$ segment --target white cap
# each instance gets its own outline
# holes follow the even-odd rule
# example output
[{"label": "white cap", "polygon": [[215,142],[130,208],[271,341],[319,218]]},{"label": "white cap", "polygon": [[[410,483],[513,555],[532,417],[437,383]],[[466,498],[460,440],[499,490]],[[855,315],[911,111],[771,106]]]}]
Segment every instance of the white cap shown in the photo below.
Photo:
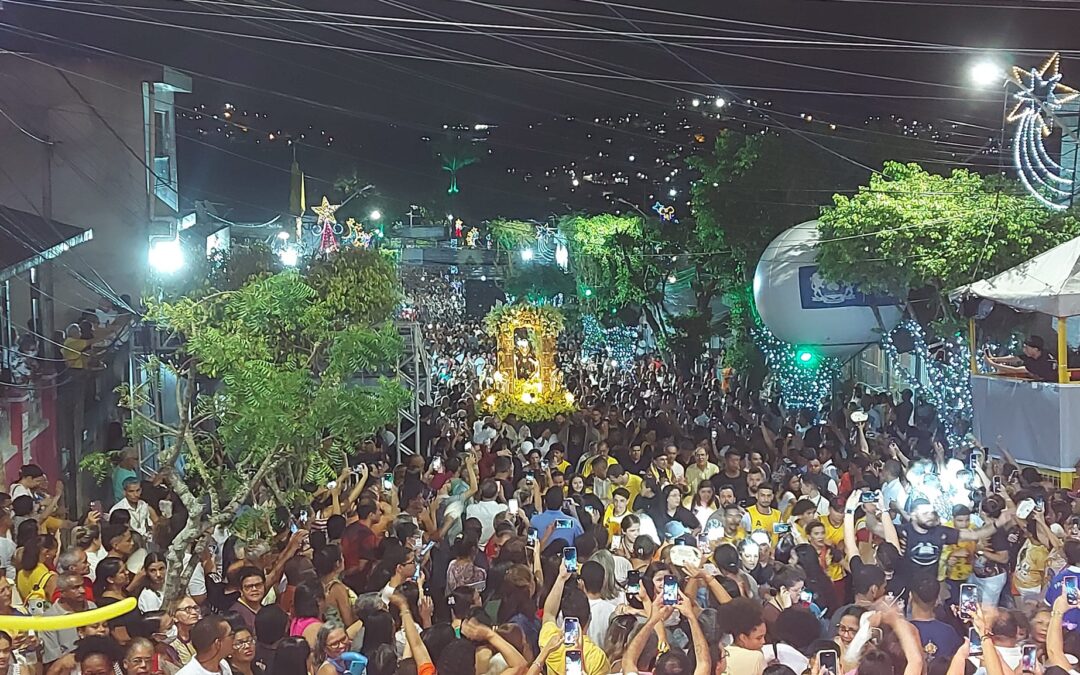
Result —
[{"label": "white cap", "polygon": [[530,440],[526,440],[521,442],[520,447],[520,451],[524,454],[531,452],[534,448],[534,444]]}]

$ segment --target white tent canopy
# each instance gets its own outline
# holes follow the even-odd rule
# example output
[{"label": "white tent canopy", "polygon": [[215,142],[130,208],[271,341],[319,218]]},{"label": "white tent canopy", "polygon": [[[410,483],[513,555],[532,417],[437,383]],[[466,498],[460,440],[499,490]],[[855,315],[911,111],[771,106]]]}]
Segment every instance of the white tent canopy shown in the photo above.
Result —
[{"label": "white tent canopy", "polygon": [[1067,317],[1080,315],[1080,238],[1075,238],[991,278],[960,287],[949,294],[951,298],[974,296],[1010,306],[1019,310],[1039,312],[1056,317]]}]

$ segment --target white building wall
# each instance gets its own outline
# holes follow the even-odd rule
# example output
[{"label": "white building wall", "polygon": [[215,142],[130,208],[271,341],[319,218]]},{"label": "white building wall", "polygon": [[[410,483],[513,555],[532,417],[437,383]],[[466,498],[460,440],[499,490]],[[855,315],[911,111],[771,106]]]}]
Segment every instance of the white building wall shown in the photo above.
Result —
[{"label": "white building wall", "polygon": [[[51,218],[67,224],[93,230],[93,240],[73,249],[53,263],[55,327],[61,328],[83,308],[96,306],[101,296],[78,279],[77,275],[137,299],[144,289],[149,235],[155,232],[166,232],[175,219],[175,210],[156,200],[146,164],[154,166],[147,140],[154,132],[145,125],[156,118],[148,112],[144,84],[163,81],[163,71],[138,67],[121,62],[85,59],[55,60],[45,65],[43,56],[0,54],[0,108],[13,120],[0,119],[0,204],[32,213],[47,213],[51,186]],[[13,319],[28,316],[28,287],[24,281],[13,282]],[[153,97],[172,119],[172,91],[162,91]],[[175,140],[170,140],[172,179],[175,185]],[[51,147],[33,139],[17,127],[52,142]],[[150,85],[148,90],[156,92],[165,87]]]}]

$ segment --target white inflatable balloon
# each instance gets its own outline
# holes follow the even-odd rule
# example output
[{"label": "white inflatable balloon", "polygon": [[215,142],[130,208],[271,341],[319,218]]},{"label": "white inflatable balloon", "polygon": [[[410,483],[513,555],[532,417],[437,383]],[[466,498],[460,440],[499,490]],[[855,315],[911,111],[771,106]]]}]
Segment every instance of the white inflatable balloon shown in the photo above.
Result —
[{"label": "white inflatable balloon", "polygon": [[870,305],[877,304],[886,331],[895,327],[902,317],[901,310],[886,298],[865,295],[854,286],[826,281],[817,270],[818,221],[812,220],[795,226],[776,237],[765,250],[755,270],[753,292],[757,309],[764,323],[779,339],[811,349],[823,355],[844,358],[859,352],[867,345],[879,341],[882,333]]}]

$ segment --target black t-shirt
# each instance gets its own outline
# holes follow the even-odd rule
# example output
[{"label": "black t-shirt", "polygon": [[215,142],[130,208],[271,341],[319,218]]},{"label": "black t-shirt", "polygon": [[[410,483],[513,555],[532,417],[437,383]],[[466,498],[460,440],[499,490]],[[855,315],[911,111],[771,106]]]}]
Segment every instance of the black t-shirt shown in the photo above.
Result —
[{"label": "black t-shirt", "polygon": [[1049,355],[1044,352],[1037,358],[1033,358],[1021,353],[1019,357],[1027,371],[1034,377],[1039,380],[1049,382],[1057,382],[1056,364],[1050,359]]},{"label": "black t-shirt", "polygon": [[718,492],[723,486],[730,486],[734,493],[736,500],[741,503],[747,501],[749,497],[746,475],[741,470],[736,478],[731,478],[722,471],[711,478],[712,482]]},{"label": "black t-shirt", "polygon": [[938,525],[925,533],[918,532],[911,523],[905,523],[900,530],[905,542],[905,549],[904,554],[909,566],[912,576],[927,573],[937,574],[941,554],[945,545],[957,544],[959,537],[959,531],[953,528]]}]

